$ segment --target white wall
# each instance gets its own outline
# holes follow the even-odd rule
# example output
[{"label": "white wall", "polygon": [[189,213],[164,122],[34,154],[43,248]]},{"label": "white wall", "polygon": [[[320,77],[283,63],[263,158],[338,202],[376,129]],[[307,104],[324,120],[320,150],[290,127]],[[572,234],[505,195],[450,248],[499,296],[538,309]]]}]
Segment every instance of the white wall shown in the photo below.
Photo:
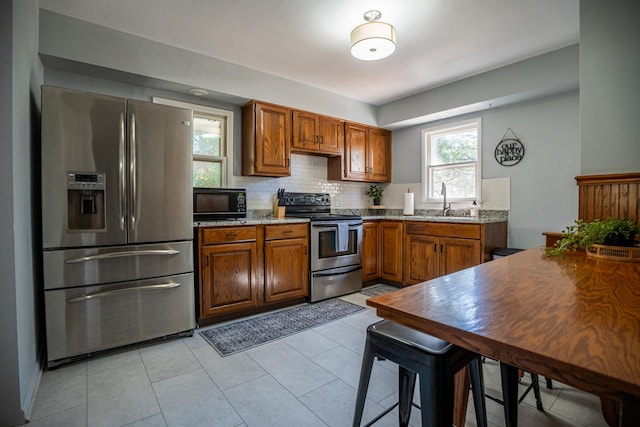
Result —
[{"label": "white wall", "polygon": [[13,126],[14,223],[15,239],[17,318],[18,345],[20,368],[21,405],[24,411],[28,411],[32,402],[33,394],[40,377],[40,362],[44,352],[43,293],[42,289],[40,251],[41,244],[40,229],[40,176],[39,172],[40,146],[40,86],[43,80],[43,68],[37,55],[38,49],[38,33],[37,4],[34,0],[24,1],[14,0],[14,34],[13,77],[14,83]]},{"label": "white wall", "polygon": [[[507,176],[511,177],[511,206],[509,218],[509,247],[528,248],[543,245],[544,240],[540,233],[547,231],[560,231],[568,225],[572,224],[577,216],[577,186],[574,178],[579,174],[579,96],[576,92],[495,110],[489,110],[483,113],[483,178]],[[494,149],[508,128],[512,129],[521,140],[525,148],[525,158],[513,167],[505,167],[498,164],[494,157]]]},{"label": "white wall", "polygon": [[[0,383],[0,425],[15,425],[23,420],[20,404],[19,366],[17,344],[17,313],[13,217],[13,175],[12,154],[13,150],[12,123],[12,61],[2,60],[0,64],[0,190],[4,201],[0,205],[0,263],[0,275],[3,279],[3,284],[0,288],[0,349]],[[0,5],[0,58],[12,58],[13,26],[12,22],[13,10],[12,2],[2,1]]]},{"label": "white wall", "polygon": [[640,3],[636,0],[620,0],[605,2],[597,0],[580,0],[580,75],[581,97],[580,103],[581,117],[581,174],[585,175],[590,174],[634,172],[640,171],[640,66],[640,26],[638,22],[640,15]]},{"label": "white wall", "polygon": [[376,110],[374,106],[337,94],[271,75],[146,39],[92,24],[40,9],[40,53],[64,61],[73,61],[72,66],[79,68],[78,64],[88,64],[94,68],[89,71],[95,72],[99,67],[104,67],[103,73],[110,73],[114,70],[142,76],[147,83],[157,81],[178,83],[185,88],[198,87],[211,91],[231,95],[239,99],[256,99],[343,118],[367,124],[375,124]]},{"label": "white wall", "polygon": [[39,219],[33,212],[39,209],[32,179],[34,168],[34,153],[39,140],[38,125],[39,86],[42,79],[42,68],[37,57],[37,37],[38,33],[37,6],[34,0],[20,1],[1,1],[0,50],[5,59],[0,67],[0,127],[2,134],[0,145],[0,192],[3,202],[0,209],[0,251],[2,255],[0,263],[0,275],[4,283],[0,287],[0,371],[1,375],[0,400],[0,425],[21,425],[29,409],[40,374],[40,356],[43,346],[39,301],[41,294],[38,257],[40,252],[34,250],[38,241]]},{"label": "white wall", "polygon": [[578,69],[579,69],[578,46],[573,45],[525,60],[410,96],[380,106],[378,113],[378,126],[389,127],[393,129],[440,119],[444,116],[450,117],[484,110],[491,107],[499,107],[577,90],[579,86]]},{"label": "white wall", "polygon": [[[511,205],[509,220],[509,247],[529,248],[545,244],[541,234],[545,231],[560,231],[567,225],[572,224],[577,215],[577,189],[574,177],[579,174],[579,93],[573,92],[500,108],[486,110],[480,113],[468,115],[393,131],[393,185],[403,187],[401,183],[414,184],[421,181],[421,129],[436,125],[478,116],[482,117],[482,140],[483,178],[510,177]],[[510,127],[525,145],[525,158],[518,164],[511,167],[500,166],[494,159],[494,150],[498,142]],[[419,188],[413,186],[412,191],[418,192]]]}]

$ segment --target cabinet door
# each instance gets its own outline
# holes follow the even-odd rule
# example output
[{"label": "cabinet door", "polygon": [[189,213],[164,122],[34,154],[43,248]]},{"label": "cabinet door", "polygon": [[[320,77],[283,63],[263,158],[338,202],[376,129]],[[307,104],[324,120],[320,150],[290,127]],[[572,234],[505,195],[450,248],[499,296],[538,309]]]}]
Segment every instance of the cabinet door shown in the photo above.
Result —
[{"label": "cabinet door", "polygon": [[343,177],[349,179],[366,181],[368,178],[368,156],[367,152],[368,144],[368,127],[348,123],[345,127],[344,173]]},{"label": "cabinet door", "polygon": [[402,282],[402,261],[403,249],[402,245],[403,237],[403,222],[394,222],[386,221],[379,224],[380,232],[379,232],[382,256],[381,258],[380,275],[382,278],[398,282]]},{"label": "cabinet door", "polygon": [[271,105],[255,104],[255,115],[256,119],[255,138],[255,170],[256,174],[263,174],[269,176],[290,176],[290,171],[289,163],[290,157],[291,123],[290,110],[286,108]]},{"label": "cabinet door", "polygon": [[307,239],[301,238],[292,239],[274,240],[265,242],[265,302],[271,303],[300,297],[300,298],[308,296],[308,276],[309,272],[308,263],[308,246]]},{"label": "cabinet door", "polygon": [[369,180],[377,182],[391,182],[391,139],[390,132],[386,130],[377,128],[371,128],[369,132],[368,164]]},{"label": "cabinet door", "polygon": [[378,235],[379,225],[377,222],[363,222],[362,255],[362,267],[363,281],[373,280],[379,278],[380,274],[378,269],[379,263],[378,257],[379,253]]},{"label": "cabinet door", "polygon": [[304,150],[318,150],[320,139],[318,131],[318,117],[314,114],[301,111],[293,111],[293,131],[292,148],[296,148]]},{"label": "cabinet door", "polygon": [[455,238],[450,238],[442,237],[440,240],[440,255],[439,276],[452,273],[460,270],[477,265],[481,263],[481,245],[479,240]]},{"label": "cabinet door", "polygon": [[327,117],[320,117],[319,122],[319,151],[325,154],[333,154],[338,155],[342,154],[344,142],[344,122],[340,120]]},{"label": "cabinet door", "polygon": [[257,265],[257,250],[255,242],[238,243],[214,245],[202,248],[201,253],[201,273],[200,277],[201,291],[200,314],[203,318],[236,311],[254,308],[259,305],[258,284],[256,275]]},{"label": "cabinet door", "polygon": [[405,238],[404,263],[404,283],[409,285],[419,283],[434,278],[438,276],[439,243],[437,237],[425,235],[406,234]]}]

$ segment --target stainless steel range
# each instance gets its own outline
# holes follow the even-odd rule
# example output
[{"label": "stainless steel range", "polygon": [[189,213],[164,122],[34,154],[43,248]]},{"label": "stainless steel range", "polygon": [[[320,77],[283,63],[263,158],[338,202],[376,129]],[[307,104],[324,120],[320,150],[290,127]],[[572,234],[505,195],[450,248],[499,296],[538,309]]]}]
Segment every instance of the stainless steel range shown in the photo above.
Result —
[{"label": "stainless steel range", "polygon": [[286,206],[286,217],[301,217],[310,219],[310,303],[329,298],[359,291],[362,287],[361,249],[362,245],[362,218],[357,215],[347,215],[331,214],[331,200],[329,194],[319,193],[294,193],[286,192],[280,194],[280,206]]}]

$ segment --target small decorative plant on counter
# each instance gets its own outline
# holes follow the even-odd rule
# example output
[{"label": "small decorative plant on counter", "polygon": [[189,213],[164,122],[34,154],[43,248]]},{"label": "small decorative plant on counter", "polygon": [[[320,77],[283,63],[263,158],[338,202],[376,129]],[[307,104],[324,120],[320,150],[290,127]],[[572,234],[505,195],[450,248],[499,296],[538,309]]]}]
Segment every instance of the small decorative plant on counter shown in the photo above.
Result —
[{"label": "small decorative plant on counter", "polygon": [[375,206],[380,205],[384,189],[380,186],[379,186],[372,184],[366,193],[369,197],[373,199],[373,202]]},{"label": "small decorative plant on counter", "polygon": [[574,252],[580,249],[587,248],[595,244],[618,246],[633,246],[635,235],[640,232],[640,228],[633,220],[609,218],[605,221],[597,220],[590,221],[576,220],[574,225],[568,226],[562,233],[562,237],[557,241],[553,247],[549,247],[545,249],[545,253],[549,256],[554,257],[563,257],[569,252]]}]

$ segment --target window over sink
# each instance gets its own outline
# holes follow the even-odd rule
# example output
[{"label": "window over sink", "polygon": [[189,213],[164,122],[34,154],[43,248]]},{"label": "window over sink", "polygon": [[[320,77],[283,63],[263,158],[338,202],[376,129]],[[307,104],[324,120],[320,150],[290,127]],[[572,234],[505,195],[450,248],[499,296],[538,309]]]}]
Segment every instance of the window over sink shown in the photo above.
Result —
[{"label": "window over sink", "polygon": [[422,152],[423,168],[422,175],[423,201],[429,203],[442,203],[443,199],[441,192],[443,181],[446,186],[447,201],[466,201],[481,200],[481,118],[475,118],[469,120],[454,122],[439,126],[422,129]]},{"label": "window over sink", "polygon": [[232,163],[231,157],[232,147],[233,112],[206,106],[153,97],[153,102],[168,105],[189,109],[193,110],[193,187],[210,188],[226,187],[228,182],[229,168]]}]

